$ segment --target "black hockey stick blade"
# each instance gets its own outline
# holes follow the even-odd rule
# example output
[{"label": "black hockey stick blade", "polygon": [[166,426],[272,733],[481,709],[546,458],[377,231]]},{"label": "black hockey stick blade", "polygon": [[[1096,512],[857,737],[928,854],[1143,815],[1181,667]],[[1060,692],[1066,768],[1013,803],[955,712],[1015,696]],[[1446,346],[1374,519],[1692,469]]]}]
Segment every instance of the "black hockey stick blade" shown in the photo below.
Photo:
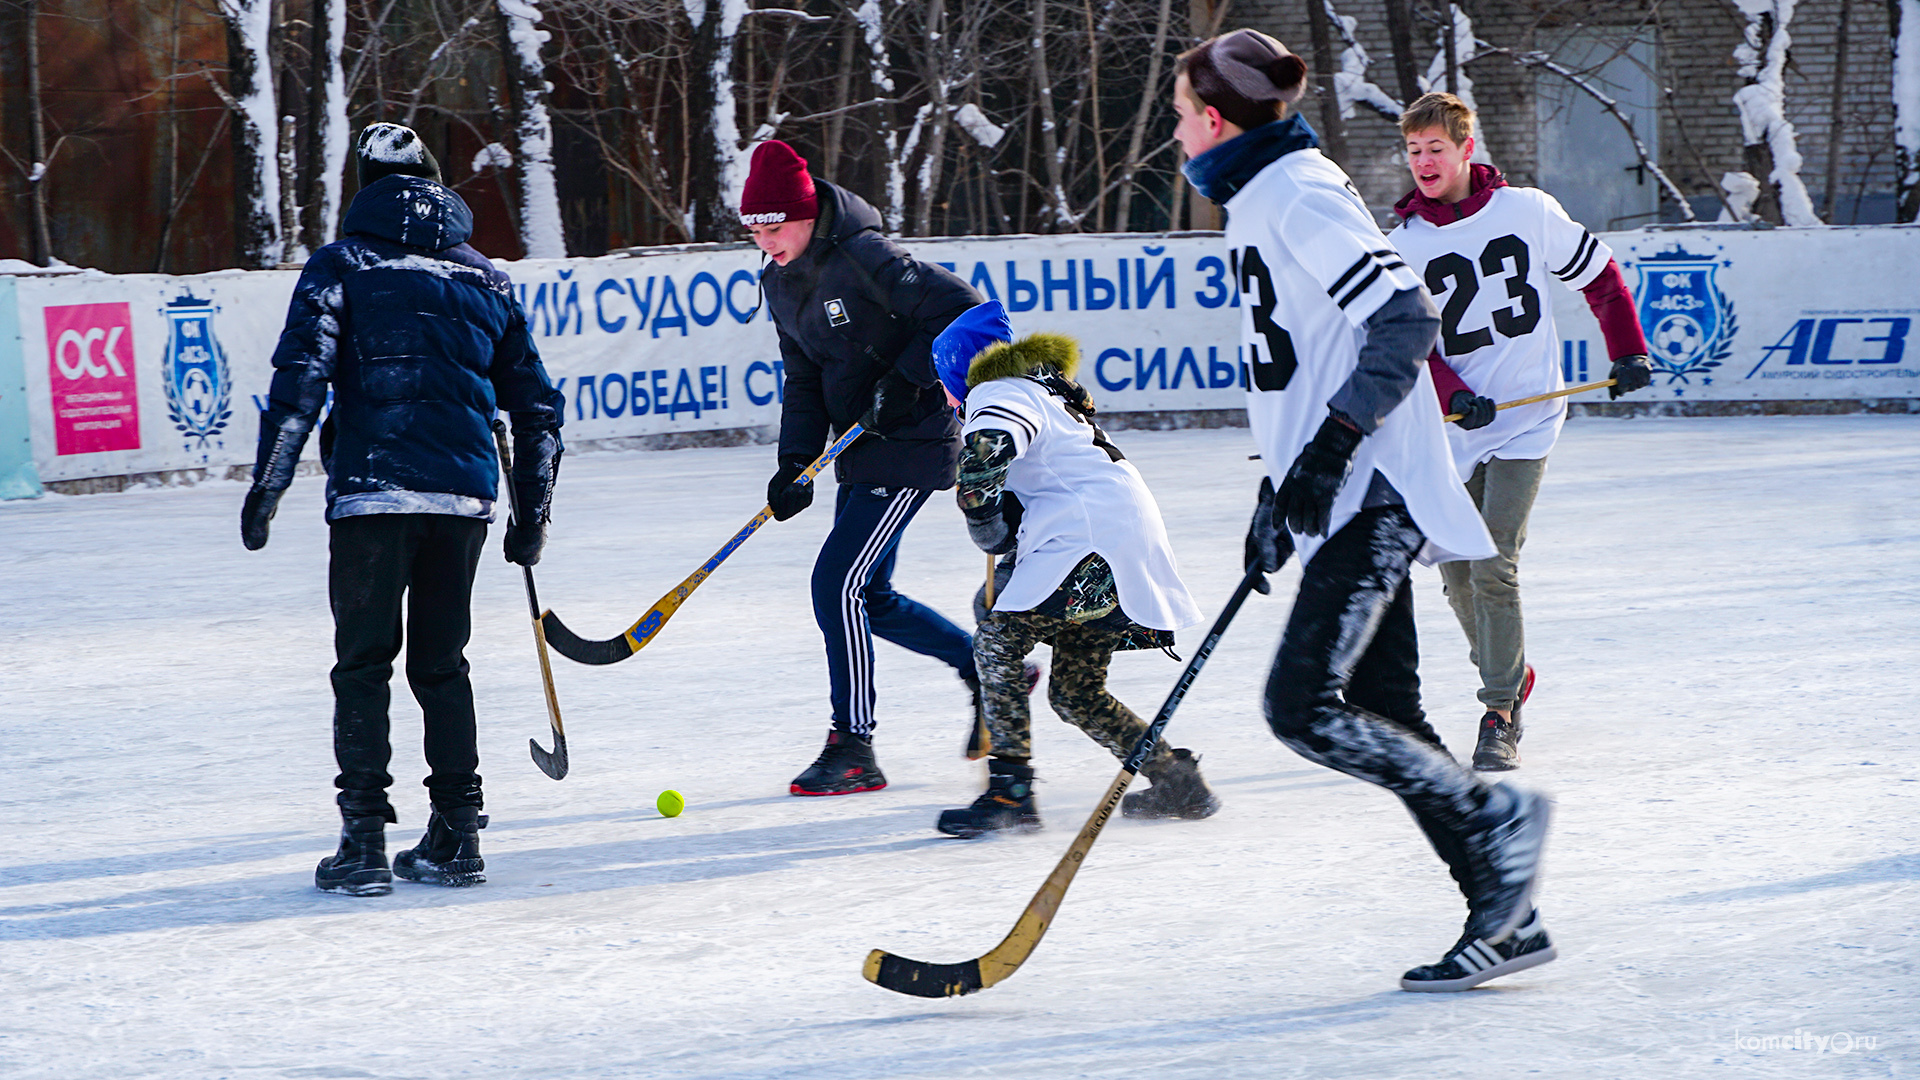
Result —
[{"label": "black hockey stick blade", "polygon": [[554,734],[555,747],[553,753],[548,753],[535,739],[529,738],[530,756],[538,768],[553,780],[561,780],[567,775],[569,764],[567,745],[564,733],[556,730]]},{"label": "black hockey stick blade", "polygon": [[907,959],[876,949],[871,952],[866,963],[865,977],[879,986],[904,994],[929,998],[937,998],[968,995],[984,988],[978,958],[955,964],[932,964]]},{"label": "black hockey stick blade", "polygon": [[591,640],[580,637],[568,628],[552,610],[542,612],[541,621],[547,643],[560,654],[578,663],[590,665],[606,665],[615,663],[632,655],[634,651],[628,634],[623,633],[607,640]]}]

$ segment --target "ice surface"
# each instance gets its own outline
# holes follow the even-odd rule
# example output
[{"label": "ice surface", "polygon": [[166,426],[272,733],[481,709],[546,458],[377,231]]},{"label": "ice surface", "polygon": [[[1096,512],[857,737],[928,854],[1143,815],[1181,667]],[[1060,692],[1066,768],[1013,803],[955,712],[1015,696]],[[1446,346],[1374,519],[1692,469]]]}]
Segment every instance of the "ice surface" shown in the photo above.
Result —
[{"label": "ice surface", "polygon": [[[1403,995],[1396,977],[1452,945],[1464,911],[1443,869],[1392,797],[1292,756],[1263,729],[1257,698],[1298,574],[1250,601],[1168,730],[1175,744],[1196,748],[1227,805],[1208,822],[1110,824],[1033,959],[999,987],[950,1002],[892,996],[859,977],[868,948],[955,962],[995,945],[1070,840],[1117,767],[1084,736],[1039,710],[1036,739],[1044,833],[972,844],[936,836],[935,815],[976,795],[983,770],[960,759],[968,712],[960,684],[937,663],[881,645],[879,752],[891,789],[822,801],[784,794],[825,735],[825,673],[805,582],[831,499],[747,541],[640,655],[605,669],[554,660],[573,772],[552,783],[527,760],[526,738],[549,739],[519,572],[490,540],[476,592],[472,659],[488,797],[487,885],[464,892],[400,883],[389,897],[354,899],[313,892],[313,863],[333,848],[324,531],[319,478],[296,479],[262,553],[238,544],[239,482],[0,504],[0,822],[0,1075],[13,1080],[174,1077],[839,1078],[1702,1077],[1911,1076],[1916,1068],[1920,757],[1914,642],[1920,635],[1920,420],[1901,416],[1572,422],[1552,460],[1523,564],[1532,659],[1540,669],[1519,776],[1558,797],[1542,903],[1562,959],[1463,995]],[[614,634],[715,550],[760,507],[772,447],[570,456],[557,494],[540,595],[583,634]],[[1189,584],[1211,613],[1230,593],[1259,470],[1244,430],[1116,434],[1159,497]],[[897,579],[909,594],[961,618],[984,566],[948,497],[937,496],[907,534]],[[1457,753],[1471,748],[1476,682],[1432,569],[1415,571],[1431,717]],[[415,841],[426,817],[416,709],[397,687],[394,850]],[[1157,708],[1179,667],[1158,653],[1117,658],[1112,685],[1139,712]],[[660,819],[652,804],[667,787],[687,794],[684,816]]]}]

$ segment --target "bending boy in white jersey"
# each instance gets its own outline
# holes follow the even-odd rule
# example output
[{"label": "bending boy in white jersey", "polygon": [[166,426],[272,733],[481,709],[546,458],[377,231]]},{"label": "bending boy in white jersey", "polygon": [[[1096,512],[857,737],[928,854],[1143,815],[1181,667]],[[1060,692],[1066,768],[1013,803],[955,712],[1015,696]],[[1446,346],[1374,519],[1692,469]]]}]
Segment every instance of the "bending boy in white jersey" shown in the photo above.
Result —
[{"label": "bending boy in white jersey", "polygon": [[1446,596],[1467,637],[1483,685],[1477,697],[1485,707],[1472,764],[1483,772],[1513,769],[1519,762],[1520,708],[1533,687],[1533,667],[1526,662],[1516,563],[1546,462],[1567,414],[1564,397],[1496,412],[1495,404],[1563,389],[1559,341],[1546,291],[1548,276],[1583,292],[1601,326],[1613,363],[1611,397],[1645,387],[1651,379],[1647,348],[1633,303],[1608,246],[1570,219],[1552,196],[1538,189],[1509,187],[1493,165],[1472,164],[1474,112],[1452,94],[1430,92],[1407,109],[1400,120],[1416,189],[1394,207],[1405,222],[1388,237],[1442,306],[1439,347],[1430,360],[1442,412],[1463,414],[1447,432],[1453,459],[1499,550],[1495,557],[1442,564]]},{"label": "bending boy in white jersey", "polygon": [[[988,789],[970,807],[942,812],[938,831],[961,837],[1040,827],[1032,791],[1030,687],[1023,660],[1041,640],[1054,648],[1047,698],[1056,712],[1124,761],[1149,726],[1105,689],[1108,665],[1115,650],[1171,646],[1173,631],[1201,622],[1201,614],[1179,576],[1159,510],[1138,472],[1092,420],[1093,402],[1073,379],[1079,352],[1071,338],[1042,332],[1014,341],[1000,302],[991,300],[959,316],[932,344],[935,368],[953,403],[966,406],[957,494],[973,541],[990,555],[1014,554],[1011,572],[972,638],[991,749]],[[1122,811],[1129,817],[1205,818],[1221,805],[1200,776],[1197,756],[1161,741],[1141,768],[1153,786],[1124,797]]]},{"label": "bending boy in white jersey", "polygon": [[1386,788],[1403,801],[1459,884],[1470,906],[1464,934],[1440,962],[1407,971],[1400,985],[1410,991],[1458,990],[1553,959],[1553,948],[1531,901],[1550,809],[1544,797],[1506,785],[1488,783],[1449,756],[1421,711],[1409,569],[1416,555],[1430,561],[1491,556],[1494,546],[1450,464],[1424,363],[1440,320],[1418,279],[1385,241],[1347,176],[1316,149],[1317,137],[1290,105],[1305,93],[1306,63],[1267,36],[1243,29],[1203,43],[1179,58],[1174,96],[1187,179],[1227,210],[1226,241],[1240,287],[1249,423],[1268,470],[1247,541],[1247,565],[1271,572],[1295,549],[1304,562],[1300,588],[1265,691],[1266,718],[1277,737],[1307,759]]}]

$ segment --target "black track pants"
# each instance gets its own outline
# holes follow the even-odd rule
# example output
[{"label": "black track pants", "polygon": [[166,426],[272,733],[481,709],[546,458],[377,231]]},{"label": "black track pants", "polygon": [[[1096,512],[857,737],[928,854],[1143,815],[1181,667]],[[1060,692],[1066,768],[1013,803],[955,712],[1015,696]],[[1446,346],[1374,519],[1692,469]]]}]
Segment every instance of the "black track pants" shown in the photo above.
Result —
[{"label": "black track pants", "polygon": [[1460,840],[1485,802],[1486,784],[1452,758],[1425,719],[1420,703],[1417,647],[1408,570],[1425,539],[1402,506],[1365,509],[1326,542],[1304,569],[1300,589],[1267,685],[1267,720],[1278,738],[1310,760],[1386,788],[1401,798],[1457,880],[1465,875]]},{"label": "black track pants", "polygon": [[340,805],[349,816],[377,815],[396,820],[386,793],[393,781],[390,772],[389,681],[403,641],[402,602],[405,596],[406,676],[424,719],[424,751],[431,773],[425,783],[438,810],[481,805],[475,714],[464,649],[470,634],[470,594],[487,527],[484,521],[447,515],[382,514],[341,518],[331,523],[329,587],[336,628],[336,664],[330,675],[335,697],[334,737]]}]

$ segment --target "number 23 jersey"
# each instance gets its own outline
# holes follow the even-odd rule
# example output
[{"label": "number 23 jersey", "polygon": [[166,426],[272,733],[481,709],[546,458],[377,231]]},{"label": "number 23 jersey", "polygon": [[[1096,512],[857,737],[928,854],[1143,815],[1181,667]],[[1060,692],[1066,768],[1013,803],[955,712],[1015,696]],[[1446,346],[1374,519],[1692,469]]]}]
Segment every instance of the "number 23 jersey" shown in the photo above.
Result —
[{"label": "number 23 jersey", "polygon": [[[1416,277],[1385,239],[1345,174],[1315,148],[1285,154],[1261,170],[1227,201],[1226,241],[1241,296],[1241,358],[1247,363],[1248,421],[1271,480],[1279,486],[1294,460],[1328,416],[1329,402],[1356,370],[1367,319],[1397,292],[1420,287]],[[1429,544],[1420,556],[1423,562],[1490,557],[1495,551],[1478,513],[1453,470],[1427,364],[1420,363],[1417,384],[1362,442],[1334,503],[1329,537],[1358,512],[1376,469],[1396,488]],[[1303,565],[1325,540],[1294,535]]]},{"label": "number 23 jersey", "polygon": [[[1438,350],[1474,393],[1503,402],[1564,389],[1559,340],[1546,290],[1551,279],[1577,291],[1592,282],[1612,260],[1612,250],[1568,216],[1553,196],[1534,188],[1501,187],[1479,211],[1459,221],[1437,226],[1416,214],[1396,229],[1388,238],[1427,286],[1443,316]],[[1566,415],[1565,398],[1505,409],[1486,427],[1469,431],[1447,424],[1448,437],[1458,474],[1468,478],[1478,464],[1494,456],[1512,460],[1539,460],[1552,450]]]}]

